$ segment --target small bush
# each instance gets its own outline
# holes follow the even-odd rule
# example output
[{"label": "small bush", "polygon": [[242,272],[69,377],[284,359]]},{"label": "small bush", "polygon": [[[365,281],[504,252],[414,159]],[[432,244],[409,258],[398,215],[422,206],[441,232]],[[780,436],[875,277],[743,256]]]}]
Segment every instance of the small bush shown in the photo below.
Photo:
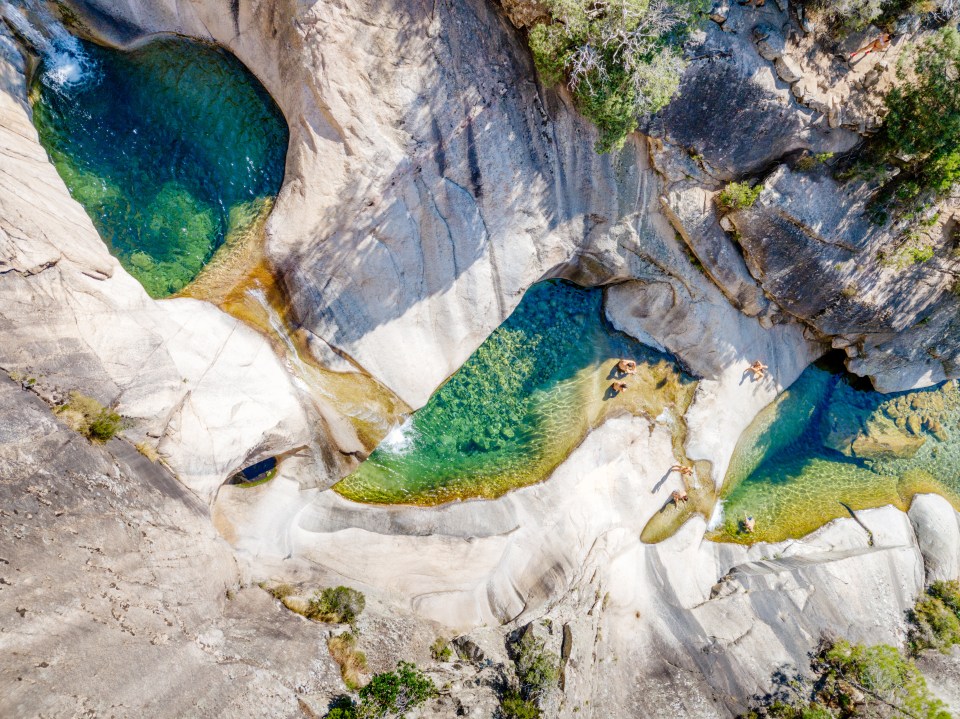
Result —
[{"label": "small bush", "polygon": [[743,715],[744,719],[838,719],[842,717],[909,717],[913,719],[951,719],[944,704],[931,694],[921,673],[912,661],[901,656],[895,647],[884,645],[868,646],[839,640],[822,644],[810,665],[812,677],[808,679],[798,676],[785,681],[781,671],[774,675],[775,692],[759,700],[753,710]]},{"label": "small bush", "polygon": [[93,398],[75,391],[70,393],[69,402],[57,408],[56,412],[67,425],[94,442],[103,443],[114,437],[122,427],[122,416],[110,409],[105,407]]},{"label": "small bush", "polygon": [[400,661],[395,671],[375,675],[371,681],[360,692],[360,703],[357,709],[357,715],[366,719],[378,719],[389,716],[403,717],[410,710],[437,695],[437,687],[414,664]]},{"label": "small bush", "polygon": [[540,0],[550,19],[533,27],[529,34],[529,43],[539,77],[547,86],[565,81],[572,92],[578,109],[596,125],[601,133],[596,150],[604,152],[621,147],[627,135],[638,127],[638,117],[655,113],[666,105],[677,91],[682,73],[686,65],[681,49],[687,36],[699,23],[710,4],[701,0]]},{"label": "small bush", "polygon": [[292,585],[284,583],[273,585],[271,586],[264,582],[258,585],[263,589],[269,593],[273,598],[280,601],[296,593],[296,589]]},{"label": "small bush", "polygon": [[725,212],[730,212],[745,208],[751,207],[755,202],[763,190],[762,183],[752,187],[746,182],[732,182],[725,187],[717,196],[717,203],[721,210]]},{"label": "small bush", "polygon": [[946,652],[955,645],[960,644],[960,581],[954,580],[947,582],[941,581],[933,583],[919,599],[913,610],[907,615],[911,625],[909,639],[911,650],[915,653],[931,648]]},{"label": "small bush", "polygon": [[160,458],[157,449],[147,442],[145,441],[136,444],[135,447],[139,453],[152,462],[155,462]]},{"label": "small bush", "polygon": [[539,719],[542,715],[541,711],[535,701],[524,699],[518,692],[510,691],[503,698],[500,705],[500,713],[504,719]]},{"label": "small bush", "polygon": [[880,130],[868,143],[858,171],[866,176],[883,173],[881,168],[892,166],[900,170],[895,175],[889,172],[876,200],[878,208],[890,207],[901,211],[929,199],[943,197],[960,179],[960,86],[955,79],[960,71],[960,34],[952,27],[945,27],[912,50],[905,53],[898,69],[898,83],[884,98],[887,112]]},{"label": "small bush", "polygon": [[817,154],[805,153],[795,162],[794,169],[801,172],[809,172],[826,163],[835,155],[831,152],[826,152]]},{"label": "small bush", "polygon": [[311,599],[307,608],[303,613],[307,618],[328,623],[345,623],[353,625],[366,606],[364,594],[352,588],[341,586],[334,588],[326,588],[319,592]]},{"label": "small bush", "polygon": [[340,667],[342,679],[347,687],[352,690],[356,690],[360,688],[368,668],[365,654],[357,649],[357,636],[350,632],[345,632],[339,635],[331,637],[328,641],[328,648],[333,658]]},{"label": "small bush", "polygon": [[531,632],[527,630],[515,647],[516,655],[515,661],[520,687],[521,696],[525,699],[538,702],[557,681],[559,677],[559,659],[552,653],[545,651],[543,640],[539,639]]},{"label": "small bush", "polygon": [[434,660],[440,662],[448,662],[452,657],[452,650],[446,638],[438,637],[433,643],[430,648],[431,655]]}]

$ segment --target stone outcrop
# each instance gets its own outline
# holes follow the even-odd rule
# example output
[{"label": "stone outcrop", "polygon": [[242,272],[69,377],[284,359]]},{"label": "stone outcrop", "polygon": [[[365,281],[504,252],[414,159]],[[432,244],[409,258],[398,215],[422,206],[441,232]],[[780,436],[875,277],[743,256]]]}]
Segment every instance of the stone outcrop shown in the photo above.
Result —
[{"label": "stone outcrop", "polygon": [[[613,325],[673,353],[702,380],[686,419],[686,454],[710,469],[694,480],[710,493],[721,483],[739,432],[825,348],[791,317],[802,315],[758,273],[763,237],[744,238],[742,257],[721,228],[710,199],[728,178],[766,174],[789,153],[845,149],[856,138],[801,105],[757,51],[745,7],[726,7],[722,28],[708,29],[677,101],[649,125],[658,142],[634,136],[616,156],[594,154],[595,130],[574,112],[566,92],[538,87],[519,34],[485,0],[298,4],[287,0],[222,6],[203,0],[76,0],[72,4],[91,32],[121,44],[166,30],[220,42],[247,64],[277,99],[292,130],[286,181],[268,225],[267,251],[294,305],[302,330],[329,359],[330,346],[416,407],[460,364],[541,276],[564,276],[586,284],[608,284],[606,312]],[[423,636],[423,617],[458,630],[504,625],[504,632],[545,619],[558,625],[552,638],[567,659],[557,717],[660,716],[668,703],[678,716],[728,716],[785,661],[799,665],[824,629],[875,642],[902,638],[903,612],[924,583],[924,560],[937,577],[954,566],[957,547],[943,504],[906,515],[889,508],[861,514],[875,542],[852,520],[837,521],[806,540],[748,548],[704,543],[705,520],[694,516],[673,538],[653,547],[638,540],[649,519],[672,510],[675,416],[614,418],[592,432],[548,481],[493,501],[457,503],[434,509],[360,506],[324,489],[350,466],[320,418],[335,416],[298,385],[262,337],[210,306],[188,300],[152,302],[110,257],[42,153],[29,120],[22,63],[6,44],[0,99],[0,159],[14,172],[0,174],[3,270],[0,274],[1,368],[37,380],[36,391],[54,402],[66,389],[84,389],[137,421],[128,437],[155,442],[180,479],[203,499],[196,523],[170,508],[187,536],[153,540],[177,553],[206,521],[202,508],[213,501],[212,522],[234,548],[245,577],[323,577],[355,584],[389,605],[371,633],[392,639],[392,659],[420,651],[395,636]],[[171,651],[200,659],[179,665],[198,677],[212,658],[216,698],[227,666],[261,666],[252,658],[265,651],[272,667],[252,674],[282,717],[298,693],[322,695],[331,668],[311,624],[301,644],[285,644],[291,625],[245,624],[224,608],[224,621],[172,619]],[[172,567],[196,578],[196,557],[210,555],[210,570],[195,587],[198,617],[220,616],[223,585],[237,581],[221,543],[208,536]],[[250,489],[217,485],[245,463],[302,446],[270,483]],[[159,500],[146,490],[127,505],[85,508],[83,514],[124,520]],[[103,563],[114,571],[142,546],[133,533]],[[277,608],[243,589],[240,615]],[[153,615],[136,625],[121,604],[118,613],[139,636],[161,628]],[[743,371],[757,357],[772,366],[768,378],[753,383]],[[273,631],[285,639],[265,650],[249,636]],[[61,573],[64,559],[44,555],[34,564]],[[286,663],[297,655],[316,659],[309,672]],[[254,705],[241,695],[228,706],[239,716]],[[110,652],[120,667],[131,666],[130,653]],[[17,710],[31,693],[21,689],[11,700]],[[180,586],[158,567],[157,583]],[[146,613],[171,611],[124,600]],[[925,367],[917,382],[940,377]]]},{"label": "stone outcrop", "polygon": [[342,473],[342,462],[315,405],[317,400],[302,395],[264,337],[209,304],[186,298],[155,303],[112,257],[83,209],[74,201],[40,145],[27,106],[23,59],[7,35],[0,34],[0,190],[0,327],[5,340],[0,346],[0,366],[8,373],[33,380],[34,389],[52,403],[62,401],[71,390],[81,391],[116,409],[132,421],[125,434],[154,446],[176,471],[180,481],[208,501],[225,478],[250,462],[321,438],[331,450],[320,453],[304,483],[328,485]]},{"label": "stone outcrop", "polygon": [[871,187],[860,184],[842,187],[823,171],[803,172],[781,166],[765,179],[763,192],[753,206],[732,213],[729,218],[735,229],[750,273],[758,279],[766,292],[781,308],[847,349],[852,371],[870,376],[879,391],[892,391],[930,384],[956,375],[959,348],[953,340],[960,300],[951,292],[960,263],[955,254],[953,237],[939,224],[913,239],[899,237],[887,226],[878,226],[867,220]]}]

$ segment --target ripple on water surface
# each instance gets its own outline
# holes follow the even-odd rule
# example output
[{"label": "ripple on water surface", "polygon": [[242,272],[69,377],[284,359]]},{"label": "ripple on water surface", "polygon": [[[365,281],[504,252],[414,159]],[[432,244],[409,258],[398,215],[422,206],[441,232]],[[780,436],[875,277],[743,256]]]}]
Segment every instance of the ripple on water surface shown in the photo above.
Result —
[{"label": "ripple on water surface", "polygon": [[176,293],[190,282],[232,231],[239,230],[256,215],[256,207],[279,190],[283,176],[288,131],[280,111],[254,76],[232,55],[218,47],[168,35],[130,51],[114,50],[83,41],[44,57],[31,93],[35,122],[43,144],[74,198],[80,202],[114,255],[154,298]]},{"label": "ripple on water surface", "polygon": [[[854,388],[846,376],[813,365],[772,405],[763,411],[741,438],[733,456],[723,491],[724,517],[713,538],[737,541],[773,541],[802,536],[833,519],[849,515],[845,505],[855,510],[892,504],[905,510],[914,493],[934,491],[944,495],[957,506],[960,495],[960,392],[952,381],[931,389],[889,394]],[[747,515],[755,517],[756,532],[744,534],[741,523]]]},{"label": "ripple on water surface", "polygon": [[[601,314],[602,291],[583,289],[562,281],[550,281],[531,286],[514,312],[423,407],[393,432],[358,470],[335,486],[336,491],[350,500],[374,503],[437,504],[460,499],[497,497],[513,489],[545,479],[589,431],[612,412],[630,412],[655,418],[668,410],[681,417],[692,397],[694,382],[680,373],[673,361],[606,327]],[[631,356],[640,362],[637,374],[627,379],[630,390],[612,399],[607,393],[618,358]]]}]

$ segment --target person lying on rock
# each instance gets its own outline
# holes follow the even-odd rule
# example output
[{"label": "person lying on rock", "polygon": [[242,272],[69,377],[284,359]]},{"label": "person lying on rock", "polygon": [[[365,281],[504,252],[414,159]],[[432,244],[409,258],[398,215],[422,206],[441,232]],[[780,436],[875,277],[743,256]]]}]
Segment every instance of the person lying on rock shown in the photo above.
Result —
[{"label": "person lying on rock", "polygon": [[674,490],[671,494],[671,499],[674,504],[678,506],[680,503],[684,503],[688,501],[688,496],[687,492],[684,488],[683,490]]},{"label": "person lying on rock", "polygon": [[617,368],[620,373],[625,374],[635,374],[637,369],[637,364],[635,361],[627,359],[621,359],[618,363]]},{"label": "person lying on rock", "polygon": [[764,376],[765,372],[768,368],[768,366],[764,364],[758,359],[753,362],[746,371],[752,372],[754,381],[761,380]]},{"label": "person lying on rock", "polygon": [[683,476],[691,476],[693,473],[693,467],[677,464],[672,466],[670,472],[674,471],[679,472]]},{"label": "person lying on rock", "polygon": [[850,55],[848,61],[852,62],[856,56],[862,53],[863,57],[873,52],[881,52],[887,49],[891,43],[891,34],[884,32],[876,39],[860,48]]},{"label": "person lying on rock", "polygon": [[620,381],[614,381],[611,385],[611,389],[615,394],[619,394],[627,389],[627,383]]}]

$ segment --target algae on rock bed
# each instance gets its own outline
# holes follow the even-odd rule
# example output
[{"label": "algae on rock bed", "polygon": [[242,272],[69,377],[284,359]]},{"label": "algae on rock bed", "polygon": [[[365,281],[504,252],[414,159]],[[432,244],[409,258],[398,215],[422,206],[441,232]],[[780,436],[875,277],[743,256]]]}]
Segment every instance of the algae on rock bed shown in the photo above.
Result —
[{"label": "algae on rock bed", "polygon": [[[671,423],[680,445],[682,417],[693,396],[695,382],[681,373],[672,360],[607,327],[601,313],[602,290],[583,289],[563,281],[545,281],[530,288],[514,312],[404,426],[394,431],[358,470],[335,486],[335,490],[348,499],[365,502],[433,505],[460,499],[498,497],[512,489],[536,483],[546,478],[594,426],[613,413],[628,412]],[[609,390],[616,362],[623,356],[638,359],[638,374],[625,378],[630,389],[614,397]]]},{"label": "algae on rock bed", "polygon": [[41,64],[31,95],[34,120],[42,143],[72,195],[83,206],[112,253],[154,298],[176,293],[194,278],[230,232],[238,231],[238,223],[249,222],[265,199],[276,195],[282,182],[288,134],[281,112],[254,76],[223,48],[168,35],[127,52],[79,42],[80,57],[71,59],[82,71],[66,78],[50,58]]},{"label": "algae on rock bed", "polygon": [[[722,491],[725,520],[711,538],[736,542],[775,541],[802,536],[834,519],[849,515],[849,511],[891,504],[905,510],[915,493],[938,492],[960,507],[960,390],[953,381],[928,389],[891,394],[856,388],[846,376],[815,365],[807,369],[788,391],[759,415],[738,442]],[[753,516],[757,524],[754,533],[745,533],[741,525],[746,516]]]}]

